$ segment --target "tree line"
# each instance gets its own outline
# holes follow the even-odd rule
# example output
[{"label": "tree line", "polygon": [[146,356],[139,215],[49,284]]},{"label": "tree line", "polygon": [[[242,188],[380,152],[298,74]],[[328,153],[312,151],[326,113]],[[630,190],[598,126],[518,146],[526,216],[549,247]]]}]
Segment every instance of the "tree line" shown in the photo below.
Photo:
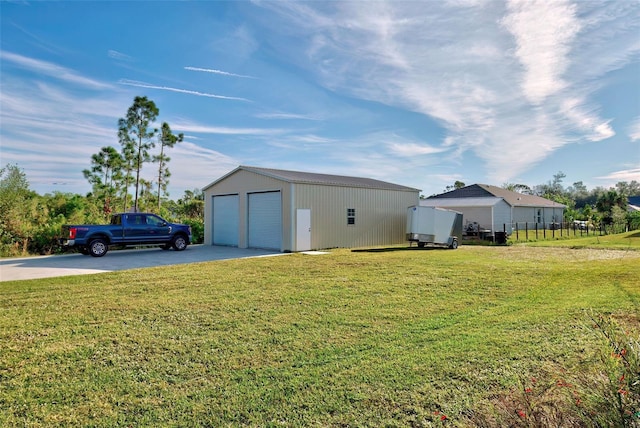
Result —
[{"label": "tree line", "polygon": [[[118,121],[118,138],[120,150],[110,146],[104,147],[90,158],[90,168],[83,170],[83,174],[93,189],[84,196],[76,194],[57,192],[51,194],[39,195],[30,189],[26,174],[16,165],[9,164],[0,169],[0,257],[34,254],[50,254],[61,251],[58,241],[62,224],[103,224],[108,222],[113,212],[144,211],[156,213],[171,221],[192,225],[193,241],[197,243],[203,241],[204,194],[198,188],[187,192],[177,201],[169,200],[167,189],[170,175],[168,150],[183,141],[183,134],[174,134],[166,121],[157,129],[152,127],[160,112],[154,102],[144,97],[135,97],[125,116]],[[153,178],[147,179],[141,175],[142,167],[148,163],[158,164]],[[157,147],[158,151],[153,155],[151,150]]]},{"label": "tree line", "polygon": [[597,187],[589,191],[581,180],[566,187],[562,184],[567,175],[560,171],[547,183],[538,185],[531,188],[525,185],[507,183],[502,186],[506,189],[522,193],[536,195],[562,204],[567,207],[564,213],[565,221],[585,221],[595,224],[609,225],[613,224],[624,225],[631,229],[640,229],[640,212],[629,211],[629,197],[640,196],[640,183],[634,180],[630,182],[619,181],[613,188]]},{"label": "tree line", "polygon": [[[0,257],[23,256],[33,254],[53,254],[63,251],[58,244],[62,224],[105,224],[110,218],[105,216],[104,200],[92,193],[85,195],[57,192],[40,195],[30,189],[26,174],[16,165],[9,164],[0,169]],[[179,200],[164,200],[159,211],[154,200],[149,210],[158,214],[170,221],[188,224],[192,227],[193,243],[203,243],[204,231],[204,197],[201,190],[196,189],[186,192]]]}]

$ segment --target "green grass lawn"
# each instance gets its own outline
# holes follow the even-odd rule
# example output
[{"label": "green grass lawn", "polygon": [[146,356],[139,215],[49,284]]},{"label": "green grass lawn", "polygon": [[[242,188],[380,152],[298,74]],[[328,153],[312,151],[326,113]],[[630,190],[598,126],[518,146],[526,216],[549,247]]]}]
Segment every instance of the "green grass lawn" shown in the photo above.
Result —
[{"label": "green grass lawn", "polygon": [[522,231],[516,237],[515,231],[509,238],[509,244],[523,244],[539,246],[559,246],[573,248],[594,248],[623,249],[640,250],[640,231],[637,230],[619,234],[602,234],[598,231],[580,234],[565,233],[561,236],[557,230],[553,236],[552,231],[546,231],[546,237],[540,232],[536,240],[535,234],[530,233],[528,241]]},{"label": "green grass lawn", "polygon": [[528,245],[543,246],[548,246],[576,248],[610,249],[633,250],[640,250],[640,231],[638,230],[620,234],[603,235],[595,234],[579,236],[567,236],[561,237],[557,236],[553,238],[549,234],[546,239],[542,239],[528,243]]},{"label": "green grass lawn", "polygon": [[[506,247],[462,247],[457,250],[380,249],[376,251],[333,250],[325,255],[292,254],[280,257],[222,261],[103,274],[0,283],[0,426],[440,426],[461,426],[529,423],[514,416],[522,405],[543,409],[543,405],[519,396],[519,389],[534,376],[538,384],[558,384],[560,377],[578,379],[600,374],[609,341],[591,326],[590,314],[612,315],[626,333],[637,338],[640,307],[640,252],[605,249],[542,248],[517,245]],[[584,404],[596,403],[598,397],[583,396]],[[541,403],[549,388],[533,395]],[[553,392],[554,399],[561,400],[561,391]],[[584,393],[574,387],[572,394]]]}]

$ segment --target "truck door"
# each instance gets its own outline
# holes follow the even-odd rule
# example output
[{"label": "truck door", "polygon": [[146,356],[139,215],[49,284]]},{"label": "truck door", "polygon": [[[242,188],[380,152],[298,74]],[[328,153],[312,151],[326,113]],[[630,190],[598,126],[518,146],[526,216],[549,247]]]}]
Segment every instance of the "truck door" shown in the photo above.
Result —
[{"label": "truck door", "polygon": [[136,214],[126,214],[126,221],[124,227],[124,239],[125,243],[130,242],[136,242],[145,241],[148,235],[146,218],[147,217],[143,214],[134,213]]},{"label": "truck door", "polygon": [[147,231],[147,239],[151,242],[167,242],[170,235],[172,231],[170,225],[168,225],[166,221],[158,216],[149,214],[150,215],[146,215]]}]

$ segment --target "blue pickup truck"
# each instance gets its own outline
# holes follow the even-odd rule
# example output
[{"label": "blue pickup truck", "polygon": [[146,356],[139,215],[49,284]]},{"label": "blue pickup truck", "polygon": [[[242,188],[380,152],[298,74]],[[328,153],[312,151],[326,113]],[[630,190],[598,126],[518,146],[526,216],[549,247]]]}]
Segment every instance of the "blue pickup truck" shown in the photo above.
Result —
[{"label": "blue pickup truck", "polygon": [[97,257],[101,257],[105,255],[111,245],[129,246],[148,245],[158,245],[167,250],[173,247],[177,251],[183,251],[191,242],[191,227],[187,225],[170,223],[155,214],[145,213],[122,213],[112,215],[110,224],[102,225],[63,225],[62,232],[61,245],[68,248],[78,248],[81,253]]}]

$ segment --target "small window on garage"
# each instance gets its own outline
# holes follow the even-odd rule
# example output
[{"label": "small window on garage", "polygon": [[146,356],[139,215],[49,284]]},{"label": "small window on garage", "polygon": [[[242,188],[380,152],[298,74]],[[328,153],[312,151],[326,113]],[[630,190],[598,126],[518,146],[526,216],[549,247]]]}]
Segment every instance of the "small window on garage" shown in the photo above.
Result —
[{"label": "small window on garage", "polygon": [[355,212],[355,208],[347,208],[347,225],[355,225],[355,218],[356,214]]}]

